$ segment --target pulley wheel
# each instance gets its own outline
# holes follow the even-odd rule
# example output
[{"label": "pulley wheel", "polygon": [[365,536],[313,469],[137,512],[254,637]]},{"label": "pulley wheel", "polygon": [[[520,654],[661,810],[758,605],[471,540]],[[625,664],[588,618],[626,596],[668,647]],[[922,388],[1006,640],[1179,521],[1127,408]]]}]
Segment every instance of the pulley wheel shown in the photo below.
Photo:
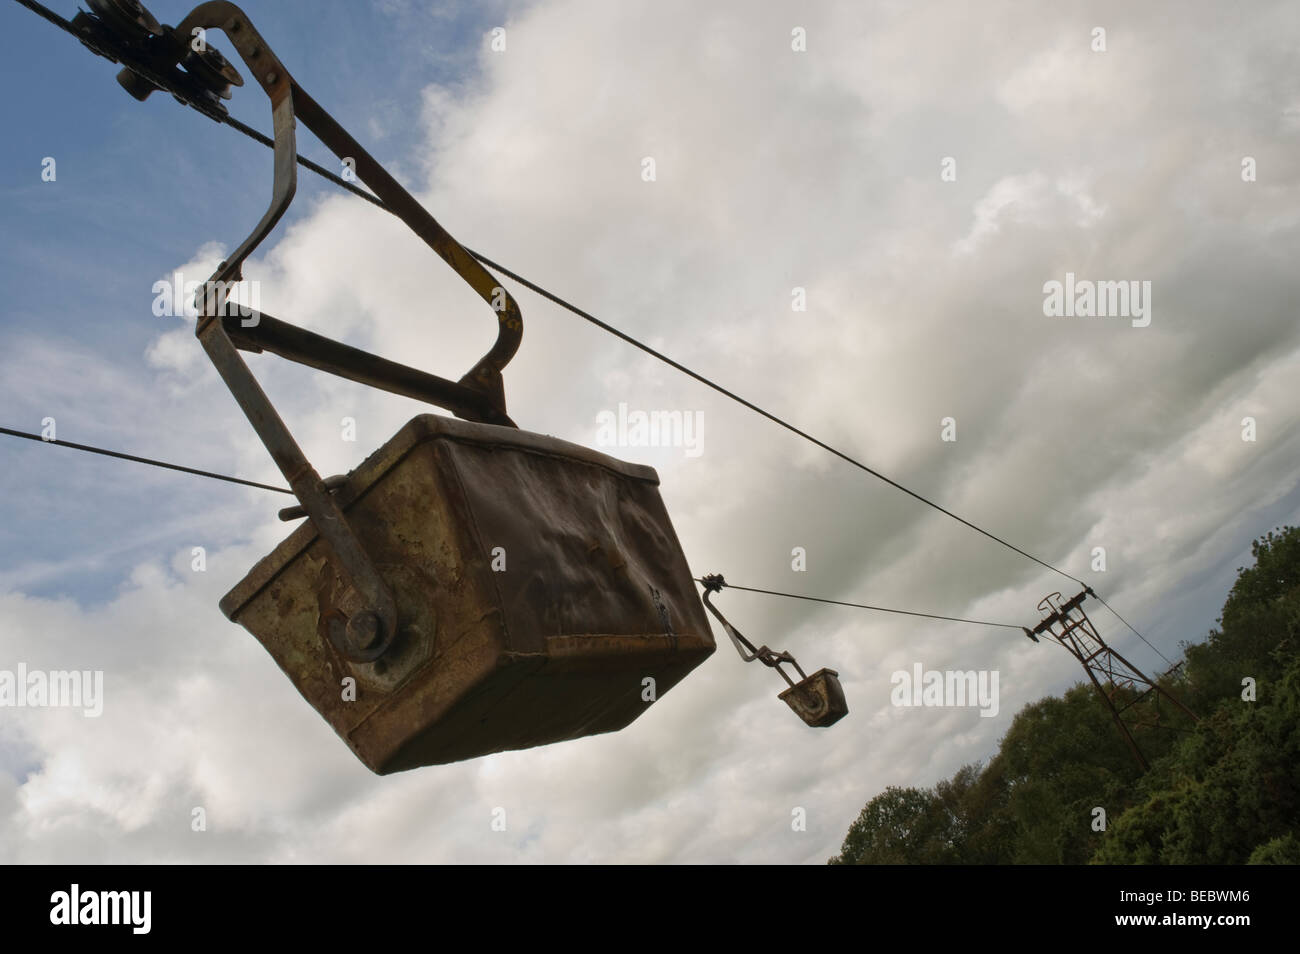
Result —
[{"label": "pulley wheel", "polygon": [[137,39],[161,35],[163,31],[161,25],[145,7],[137,0],[87,0],[88,5],[93,13],[107,25],[125,37]]},{"label": "pulley wheel", "polygon": [[245,82],[237,69],[214,47],[208,46],[201,52],[190,50],[182,61],[183,68],[204,88],[227,100],[231,98],[231,86],[242,86]]}]

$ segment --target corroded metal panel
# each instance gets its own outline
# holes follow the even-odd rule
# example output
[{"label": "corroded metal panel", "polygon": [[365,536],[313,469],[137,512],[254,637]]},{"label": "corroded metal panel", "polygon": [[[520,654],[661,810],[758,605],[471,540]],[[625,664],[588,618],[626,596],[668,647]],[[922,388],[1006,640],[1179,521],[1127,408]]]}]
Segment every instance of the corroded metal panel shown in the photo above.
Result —
[{"label": "corroded metal panel", "polygon": [[836,671],[823,668],[780,693],[778,698],[784,701],[807,725],[815,727],[829,727],[845,716],[848,711],[846,700]]},{"label": "corroded metal panel", "polygon": [[[346,588],[310,521],[299,527],[222,600],[222,610],[258,638],[301,692],[370,768],[380,774],[621,729],[635,718],[710,654],[715,646],[684,556],[660,497],[656,472],[570,443],[505,427],[424,415],[413,419],[334,490],[334,497],[396,599],[399,631],[390,648],[373,663],[346,658],[328,638]],[[356,680],[355,699],[345,691],[348,676]]]}]

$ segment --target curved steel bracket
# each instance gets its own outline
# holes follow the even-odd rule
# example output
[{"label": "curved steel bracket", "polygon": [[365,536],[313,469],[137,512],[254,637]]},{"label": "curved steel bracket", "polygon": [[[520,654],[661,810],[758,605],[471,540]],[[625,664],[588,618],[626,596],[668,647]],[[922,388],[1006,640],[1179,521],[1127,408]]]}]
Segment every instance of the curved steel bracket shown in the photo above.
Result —
[{"label": "curved steel bracket", "polygon": [[[777,652],[764,646],[757,648],[730,624],[710,600],[710,596],[727,585],[720,573],[702,577],[699,581],[704,587],[703,603],[721,623],[743,660],[747,662],[757,660],[778,671],[789,687],[778,695],[808,726],[828,727],[846,716],[848,709],[837,672],[824,668],[808,676],[789,652]],[[784,663],[792,664],[801,677],[796,684],[781,667]]]},{"label": "curved steel bracket", "polygon": [[[522,335],[522,316],[513,296],[400,185],[350,134],[296,83],[239,7],[225,0],[212,0],[195,8],[170,34],[176,57],[183,57],[194,29],[219,29],[228,36],[255,79],[271,99],[274,128],[274,182],[271,202],[261,221],[209,281],[221,296],[228,294],[228,282],[240,280],[242,264],[283,216],[295,193],[297,164],[295,120],[301,120],[337,157],[350,163],[358,179],[370,188],[378,198],[467,282],[497,316],[497,338],[490,350],[456,383],[471,392],[462,403],[477,407],[452,408],[468,419],[511,424],[506,414],[501,372],[517,351]],[[205,308],[201,313],[207,321],[216,313]]]},{"label": "curved steel bracket", "polygon": [[703,600],[706,607],[721,623],[744,662],[757,660],[767,666],[775,669],[792,688],[795,684],[781,667],[781,663],[788,663],[794,666],[802,679],[807,679],[806,675],[791,654],[785,651],[777,652],[765,646],[757,648],[727,621],[720,611],[712,604],[709,598],[710,594],[721,590],[726,584],[724,578],[719,574],[702,577],[701,582],[705,589]]}]

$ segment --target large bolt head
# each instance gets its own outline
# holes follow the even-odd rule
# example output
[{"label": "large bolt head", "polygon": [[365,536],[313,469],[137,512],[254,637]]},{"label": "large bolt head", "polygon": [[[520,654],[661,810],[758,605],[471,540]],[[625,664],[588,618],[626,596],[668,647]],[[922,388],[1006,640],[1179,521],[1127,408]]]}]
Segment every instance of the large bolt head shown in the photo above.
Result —
[{"label": "large bolt head", "polygon": [[376,613],[369,610],[364,610],[351,617],[348,621],[346,631],[349,642],[357,649],[363,651],[372,649],[378,642],[382,634],[382,625]]}]

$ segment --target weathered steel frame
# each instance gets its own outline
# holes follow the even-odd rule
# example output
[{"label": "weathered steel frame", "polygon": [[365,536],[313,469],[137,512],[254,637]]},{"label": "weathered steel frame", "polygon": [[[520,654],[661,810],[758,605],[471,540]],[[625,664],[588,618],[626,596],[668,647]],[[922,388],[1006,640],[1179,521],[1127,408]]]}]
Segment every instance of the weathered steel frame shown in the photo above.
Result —
[{"label": "weathered steel frame", "polygon": [[744,662],[756,660],[777,671],[792,689],[796,684],[781,667],[781,663],[789,663],[797,670],[802,680],[807,679],[806,675],[793,656],[787,651],[777,652],[765,646],[757,648],[733,626],[711,602],[709,598],[711,594],[726,585],[724,580],[718,575],[703,578],[704,586],[703,602],[710,612],[718,619]]},{"label": "weathered steel frame", "polygon": [[[1039,603],[1039,609],[1049,614],[1032,630],[1034,634],[1047,634],[1056,640],[1080,662],[1094,687],[1108,708],[1115,724],[1135,760],[1143,771],[1149,770],[1149,763],[1122,718],[1122,713],[1154,691],[1169,700],[1196,722],[1198,717],[1180,701],[1107,644],[1096,629],[1081,605],[1086,597],[1094,594],[1089,587],[1058,606],[1053,604],[1053,598],[1061,598],[1060,592],[1050,594]],[[1141,694],[1120,707],[1116,707],[1115,698],[1120,688],[1136,691],[1138,684],[1147,687]],[[1097,677],[1103,675],[1112,689],[1108,692]]]},{"label": "weathered steel frame", "polygon": [[[202,288],[196,336],[292,489],[303,510],[331,552],[349,591],[340,601],[347,627],[330,637],[348,657],[365,663],[377,659],[389,646],[398,628],[394,597],[323,480],[310,463],[238,351],[267,351],[349,379],[442,406],[469,420],[515,426],[506,413],[501,371],[517,351],[522,334],[522,318],[513,297],[345,130],[298,85],[238,6],[225,0],[212,0],[193,9],[163,41],[172,45],[168,58],[180,62],[196,29],[223,31],[271,101],[274,132],[274,175],[271,202],[258,224]],[[264,315],[252,315],[234,325],[226,301],[232,283],[241,280],[243,263],[282,218],[297,191],[295,121],[299,119],[339,158],[350,160],[358,178],[442,258],[491,306],[498,319],[498,337],[489,352],[457,383],[373,356]]]}]

